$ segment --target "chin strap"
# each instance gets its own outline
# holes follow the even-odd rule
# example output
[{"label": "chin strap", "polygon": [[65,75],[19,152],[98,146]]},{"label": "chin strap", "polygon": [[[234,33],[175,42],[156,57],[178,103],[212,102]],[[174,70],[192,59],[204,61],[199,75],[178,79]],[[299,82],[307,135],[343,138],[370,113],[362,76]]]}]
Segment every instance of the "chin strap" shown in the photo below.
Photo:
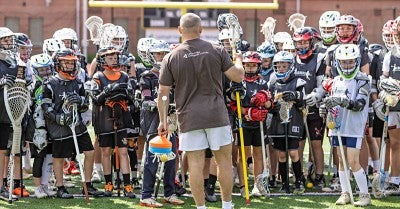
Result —
[{"label": "chin strap", "polygon": [[249,76],[245,74],[244,80],[247,82],[253,82],[257,80],[260,76],[258,74],[254,74],[251,76]]}]

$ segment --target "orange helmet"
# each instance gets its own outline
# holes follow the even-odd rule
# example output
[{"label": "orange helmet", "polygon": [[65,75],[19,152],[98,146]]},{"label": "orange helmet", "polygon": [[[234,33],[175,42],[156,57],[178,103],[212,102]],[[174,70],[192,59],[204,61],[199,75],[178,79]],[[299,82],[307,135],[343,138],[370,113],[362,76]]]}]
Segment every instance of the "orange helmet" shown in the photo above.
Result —
[{"label": "orange helmet", "polygon": [[[69,80],[75,80],[77,76],[78,72],[78,58],[77,58],[72,50],[68,48],[61,50],[55,52],[53,59],[54,64],[55,68],[56,71],[65,78]],[[69,62],[67,65],[66,61],[73,61],[73,67]]]},{"label": "orange helmet", "polygon": [[[104,47],[106,48],[101,48],[97,53],[97,62],[101,68],[105,69],[103,70],[108,70],[116,72],[119,72],[121,69],[120,62],[119,64],[120,51],[113,47]],[[111,56],[113,55],[117,55],[117,60],[116,58],[115,63],[109,63],[107,62],[106,57]]]}]

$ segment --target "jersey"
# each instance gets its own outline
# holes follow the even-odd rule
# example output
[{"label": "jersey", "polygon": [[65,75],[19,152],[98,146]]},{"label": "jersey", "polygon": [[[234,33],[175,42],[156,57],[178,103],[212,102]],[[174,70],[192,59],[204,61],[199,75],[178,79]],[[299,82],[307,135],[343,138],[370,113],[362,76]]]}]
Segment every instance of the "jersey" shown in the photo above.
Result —
[{"label": "jersey", "polygon": [[[105,104],[93,104],[93,120],[94,130],[96,134],[102,135],[113,134],[114,132],[114,119],[116,119],[116,125],[117,123],[116,131],[119,132],[127,131],[128,128],[133,128],[132,119],[130,114],[125,103],[122,104],[122,107],[117,104],[114,106],[106,105],[111,103],[107,103],[107,100]],[[128,90],[132,89],[130,85],[129,79],[128,75],[124,72],[120,72],[120,76],[115,80],[108,79],[104,73],[99,71],[93,75],[93,80],[95,80],[99,87],[99,91],[103,91],[105,86],[110,84],[121,83],[128,83]]]},{"label": "jersey", "polygon": [[[72,80],[64,80],[57,75],[51,77],[47,82],[43,91],[42,98],[42,108],[45,113],[47,112],[53,114],[57,115],[65,113],[62,108],[64,103],[65,98],[67,93],[74,92],[78,94],[82,97],[85,97],[85,91],[82,83],[78,79]],[[70,127],[65,125],[63,126],[57,124],[53,119],[49,117],[45,117],[46,125],[50,139],[55,140],[62,140],[72,138],[72,133]],[[77,137],[87,132],[86,126],[82,123],[82,119],[80,114],[78,114],[79,122],[75,128]],[[86,106],[89,100],[85,99]]]},{"label": "jersey", "polygon": [[[383,73],[387,72],[391,78],[395,79],[399,81],[400,81],[400,54],[397,49],[398,48],[394,47],[385,55],[383,63],[382,70]],[[400,103],[396,103],[398,104],[394,107],[390,107],[390,111],[396,111],[396,112],[400,111]]]},{"label": "jersey", "polygon": [[[287,125],[287,131],[288,137],[295,138],[302,138],[304,130],[304,126],[302,113],[301,109],[303,108],[304,102],[299,103],[295,103],[290,110],[290,114],[291,118],[289,123]],[[285,82],[278,80],[275,84],[271,86],[271,90],[274,96],[281,92],[288,91],[298,91],[304,95],[305,95],[305,90],[306,81],[300,78],[295,76],[292,74]],[[271,125],[268,131],[270,138],[280,138],[285,137],[285,132],[284,127],[285,127],[280,118],[279,112],[280,108],[280,105],[276,100],[273,109],[269,111],[272,115]]]},{"label": "jersey", "polygon": [[[347,98],[352,101],[355,101],[359,99],[364,99],[366,103],[364,107],[361,111],[355,111],[345,108],[339,106],[335,107],[339,112],[336,121],[340,121],[340,132],[341,136],[348,137],[363,137],[365,133],[365,129],[364,128],[366,124],[368,116],[368,108],[370,88],[369,79],[366,74],[359,72],[354,79],[345,79],[340,76],[336,76],[333,81],[332,92],[332,96],[339,97],[343,97]],[[338,136],[337,131],[334,129],[329,131],[329,136]]]},{"label": "jersey", "polygon": [[[5,107],[4,96],[4,87],[2,86],[0,86],[0,123],[11,124],[11,120],[10,120]],[[10,75],[17,76],[17,68],[19,67],[15,66],[14,68],[9,68],[11,67],[9,64],[2,60],[0,60],[0,78],[7,74]]]}]

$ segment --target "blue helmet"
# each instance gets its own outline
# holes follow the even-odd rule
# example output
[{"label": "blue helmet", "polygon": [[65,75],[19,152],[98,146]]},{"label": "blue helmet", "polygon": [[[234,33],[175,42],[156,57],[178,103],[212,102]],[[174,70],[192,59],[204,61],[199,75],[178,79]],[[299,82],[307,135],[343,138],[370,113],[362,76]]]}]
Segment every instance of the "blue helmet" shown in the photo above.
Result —
[{"label": "blue helmet", "polygon": [[[285,51],[281,51],[276,54],[275,55],[273,59],[273,64],[275,72],[277,79],[281,80],[286,78],[290,76],[293,73],[294,69],[293,67],[294,57],[292,53]],[[279,73],[276,67],[276,63],[279,62],[286,62],[290,64],[288,70],[285,72],[283,72]]]},{"label": "blue helmet", "polygon": [[257,51],[261,57],[262,58],[270,58],[274,57],[274,56],[277,52],[275,45],[268,42],[263,42],[257,49]]}]

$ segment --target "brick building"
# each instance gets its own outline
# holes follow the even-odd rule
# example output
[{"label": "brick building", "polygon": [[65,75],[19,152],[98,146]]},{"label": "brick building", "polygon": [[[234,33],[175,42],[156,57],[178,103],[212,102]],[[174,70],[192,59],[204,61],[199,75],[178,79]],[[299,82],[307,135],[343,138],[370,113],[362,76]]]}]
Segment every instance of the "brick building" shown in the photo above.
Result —
[{"label": "brick building", "polygon": [[[252,46],[263,42],[263,35],[259,33],[260,25],[267,17],[271,16],[277,19],[277,25],[274,32],[285,31],[290,32],[286,23],[289,16],[297,11],[307,16],[306,24],[317,28],[319,17],[324,11],[331,10],[336,10],[341,12],[341,14],[351,14],[360,19],[364,25],[365,34],[370,43],[382,43],[381,36],[381,29],[383,24],[388,20],[399,15],[400,6],[397,0],[333,0],[329,1],[323,0],[279,0],[279,10],[230,10],[238,16],[244,31],[244,38],[250,42]],[[63,27],[69,27],[74,29],[78,32],[78,36],[82,38],[82,32],[87,29],[83,26],[83,4],[85,0],[0,0],[0,26],[4,26],[8,27],[15,32],[22,32],[28,34],[31,38],[34,44],[34,53],[39,53],[41,50],[41,45],[43,40],[51,37],[54,31]],[[176,28],[158,27],[144,27],[143,15],[144,13],[143,9],[111,8],[92,8],[88,7],[88,17],[96,15],[102,18],[105,23],[110,22],[123,26],[129,34],[130,40],[130,50],[136,54],[136,44],[138,39],[147,35],[158,35],[173,34],[177,36]],[[210,21],[210,27],[205,31],[212,35],[218,33]],[[95,52],[95,47],[90,43],[88,43],[88,54],[92,56]],[[180,13],[167,12],[163,10],[161,14],[166,16],[171,15],[178,18]],[[248,2],[270,2],[272,1],[250,0]],[[156,12],[161,13],[157,10],[153,10],[149,12]],[[216,15],[210,12],[205,14]],[[154,23],[158,24],[163,23],[159,21]],[[81,46],[85,43],[80,43]]]}]

